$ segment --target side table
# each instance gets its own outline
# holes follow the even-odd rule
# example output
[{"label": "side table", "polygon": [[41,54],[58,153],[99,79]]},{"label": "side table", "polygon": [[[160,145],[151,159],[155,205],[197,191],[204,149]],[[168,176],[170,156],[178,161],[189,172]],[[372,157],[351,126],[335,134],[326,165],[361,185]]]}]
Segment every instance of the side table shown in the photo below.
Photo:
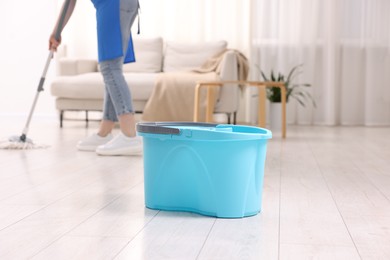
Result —
[{"label": "side table", "polygon": [[282,112],[281,116],[282,124],[282,137],[286,139],[286,90],[284,82],[264,81],[211,81],[209,82],[198,82],[198,83],[195,89],[194,121],[195,122],[199,122],[199,110],[200,92],[203,87],[207,87],[206,106],[206,122],[212,122],[212,118],[215,105],[214,102],[215,91],[215,87],[222,87],[227,86],[224,84],[238,84],[244,87],[257,87],[259,92],[258,97],[258,126],[264,128],[266,125],[266,87],[277,87],[281,89],[281,94]]}]

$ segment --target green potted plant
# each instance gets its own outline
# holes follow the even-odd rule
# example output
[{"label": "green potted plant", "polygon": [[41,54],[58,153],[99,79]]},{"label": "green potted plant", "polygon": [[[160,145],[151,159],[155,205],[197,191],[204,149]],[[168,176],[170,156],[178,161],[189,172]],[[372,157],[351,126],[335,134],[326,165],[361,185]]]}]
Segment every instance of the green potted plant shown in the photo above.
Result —
[{"label": "green potted plant", "polygon": [[[256,66],[260,73],[264,81],[284,82],[286,90],[286,102],[288,102],[290,97],[295,99],[298,103],[304,107],[306,106],[307,102],[311,102],[314,107],[316,107],[315,100],[305,88],[311,87],[311,84],[305,83],[293,83],[294,78],[299,74],[303,72],[299,69],[304,65],[300,64],[301,65],[294,66],[286,76],[281,73],[275,73],[272,69],[269,76],[266,76],[264,72],[257,66]],[[268,87],[266,91],[268,100],[270,101],[270,115],[269,113],[270,121],[270,125],[271,129],[278,131],[281,129],[281,122],[280,118],[281,114],[281,89],[277,87]]]},{"label": "green potted plant", "polygon": [[[303,83],[299,84],[295,84],[292,82],[295,77],[303,71],[298,70],[303,66],[303,63],[292,68],[287,76],[287,77],[279,72],[276,74],[272,69],[269,77],[267,77],[263,71],[257,66],[256,66],[259,70],[263,79],[266,81],[283,82],[285,83],[286,93],[286,102],[288,102],[290,97],[296,99],[301,106],[305,107],[307,101],[311,101],[314,107],[317,107],[314,98],[303,88],[312,86],[311,84]],[[275,103],[281,103],[281,92],[280,88],[275,87],[267,88],[267,97],[270,102]]]}]

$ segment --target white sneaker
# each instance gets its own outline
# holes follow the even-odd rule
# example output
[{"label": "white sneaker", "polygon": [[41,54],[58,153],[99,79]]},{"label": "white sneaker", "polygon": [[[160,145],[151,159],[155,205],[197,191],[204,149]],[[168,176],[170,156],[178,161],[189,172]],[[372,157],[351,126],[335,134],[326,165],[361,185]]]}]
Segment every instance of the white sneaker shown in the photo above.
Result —
[{"label": "white sneaker", "polygon": [[78,150],[83,151],[95,151],[98,146],[101,145],[105,144],[111,140],[113,139],[113,138],[112,134],[108,134],[106,137],[102,137],[95,133],[95,134],[92,135],[87,137],[84,139],[78,142],[77,146],[76,146]]},{"label": "white sneaker", "polygon": [[142,154],[143,146],[142,141],[142,137],[137,136],[135,137],[129,137],[125,136],[121,131],[116,137],[109,142],[103,145],[97,147],[96,152],[97,154],[102,155],[138,155]]}]

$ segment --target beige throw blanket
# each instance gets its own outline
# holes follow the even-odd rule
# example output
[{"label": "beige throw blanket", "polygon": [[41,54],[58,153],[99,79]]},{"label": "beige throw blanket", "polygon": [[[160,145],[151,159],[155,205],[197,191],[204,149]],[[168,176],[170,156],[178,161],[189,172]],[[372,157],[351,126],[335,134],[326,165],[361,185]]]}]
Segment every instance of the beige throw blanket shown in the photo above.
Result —
[{"label": "beige throw blanket", "polygon": [[[208,60],[198,69],[193,70],[196,72],[203,73],[207,72],[214,71],[218,74],[220,74],[222,61],[226,52],[232,50],[228,49],[224,50]],[[236,50],[233,50],[235,53],[237,59],[237,63],[238,67],[237,66],[238,74],[238,80],[246,80],[249,73],[249,66],[247,58],[240,52]]]},{"label": "beige throw blanket", "polygon": [[[215,56],[210,59],[197,70],[185,72],[178,72],[162,73],[158,76],[152,93],[144,109],[142,119],[146,121],[193,121],[195,88],[198,81],[216,81],[220,80],[219,76],[220,70],[220,65],[224,55],[227,50],[224,51]],[[248,74],[248,63],[245,57],[237,51],[236,53],[239,61],[239,68],[238,66],[240,80],[245,80]],[[204,122],[206,102],[206,89],[203,89],[200,94],[200,98],[201,102],[200,107],[200,120]],[[215,95],[217,100],[219,93],[217,90]]]}]

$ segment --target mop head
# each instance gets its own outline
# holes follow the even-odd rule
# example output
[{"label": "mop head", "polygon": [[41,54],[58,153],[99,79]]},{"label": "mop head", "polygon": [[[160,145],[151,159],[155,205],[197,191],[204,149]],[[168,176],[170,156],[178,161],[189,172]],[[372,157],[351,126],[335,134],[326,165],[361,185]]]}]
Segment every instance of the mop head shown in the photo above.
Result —
[{"label": "mop head", "polygon": [[46,148],[49,146],[43,145],[39,145],[34,143],[31,139],[27,138],[23,141],[21,137],[19,136],[13,136],[9,138],[7,139],[9,140],[1,141],[0,144],[0,149],[18,150],[37,149],[42,148]]}]

